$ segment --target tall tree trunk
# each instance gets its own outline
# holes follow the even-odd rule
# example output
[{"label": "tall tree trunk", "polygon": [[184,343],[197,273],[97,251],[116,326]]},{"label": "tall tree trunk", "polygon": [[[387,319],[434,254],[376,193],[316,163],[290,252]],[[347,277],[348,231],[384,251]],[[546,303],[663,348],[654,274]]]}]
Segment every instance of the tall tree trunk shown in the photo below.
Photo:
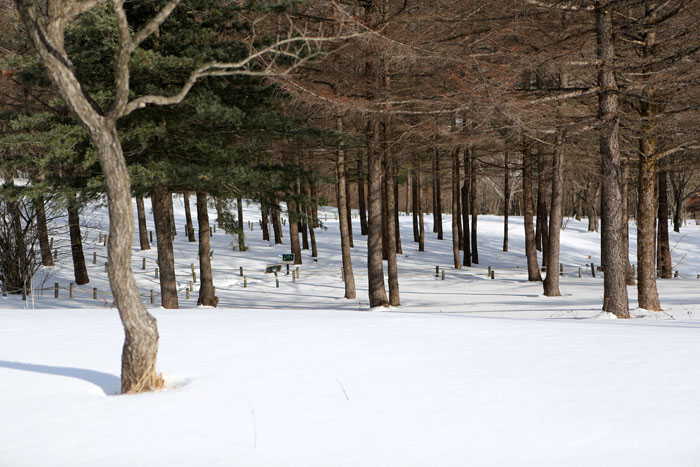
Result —
[{"label": "tall tree trunk", "polygon": [[345,214],[347,218],[350,238],[350,244],[351,248],[354,248],[354,242],[352,222],[352,192],[348,168],[346,163],[345,166],[346,174],[345,173],[346,180],[346,190],[347,208]]},{"label": "tall tree trunk", "polygon": [[276,199],[270,207],[274,236],[274,244],[283,244],[283,233],[280,210],[279,201]]},{"label": "tall tree trunk", "polygon": [[89,279],[83,250],[79,214],[79,205],[75,195],[69,195],[67,208],[72,258],[73,260],[75,284],[81,285],[89,283]]},{"label": "tall tree trunk", "polygon": [[470,157],[470,200],[471,222],[471,242],[472,264],[479,264],[477,236],[479,203],[477,198],[478,192],[478,179],[479,163],[472,150]]},{"label": "tall tree trunk", "polygon": [[160,281],[161,301],[162,307],[169,309],[176,309],[179,307],[177,290],[177,285],[175,271],[172,231],[171,224],[173,220],[170,216],[170,208],[172,197],[169,191],[163,186],[155,186],[152,191],[151,198],[156,230],[159,274]]},{"label": "tall tree trunk", "polygon": [[506,150],[504,157],[504,224],[503,247],[503,251],[506,252],[509,250],[509,216],[511,196],[510,177],[509,154]]},{"label": "tall tree trunk", "polygon": [[443,234],[442,215],[442,192],[440,174],[440,165],[439,150],[435,147],[433,159],[433,174],[435,206],[435,210],[433,214],[433,217],[438,240],[443,240],[444,236]]},{"label": "tall tree trunk", "polygon": [[674,200],[673,227],[674,232],[680,232],[683,220],[683,209],[684,197],[682,189],[676,189],[675,186],[673,190]]},{"label": "tall tree trunk", "polygon": [[264,241],[270,241],[269,224],[270,220],[269,219],[269,206],[261,201],[260,206],[261,204],[261,223],[262,237]]},{"label": "tall tree trunk", "polygon": [[37,219],[37,231],[43,266],[54,266],[53,256],[52,255],[48,233],[48,229],[45,208],[45,202],[43,197],[39,196],[34,201]]},{"label": "tall tree trunk", "polygon": [[[338,148],[336,162],[336,173],[338,182],[337,191],[337,196],[338,214],[340,230],[342,259],[343,276],[345,291],[345,299],[356,299],[356,288],[352,263],[349,233],[349,227],[345,213],[347,210],[347,192],[345,186],[346,181],[345,156],[345,151],[342,146]],[[337,118],[338,126],[341,127],[342,123],[341,119]]]},{"label": "tall tree trunk", "polygon": [[186,221],[185,233],[186,233],[189,242],[194,242],[196,241],[191,212],[190,203],[190,195],[188,191],[184,191],[183,193]]},{"label": "tall tree trunk", "polygon": [[238,197],[236,201],[237,206],[238,236],[238,243],[239,251],[247,251],[247,247],[245,241],[245,223],[243,215],[243,207],[242,198]]},{"label": "tall tree trunk", "polygon": [[[463,252],[463,266],[472,267],[471,238],[471,231],[469,219],[470,210],[471,170],[471,147],[464,148],[463,161],[463,169],[462,186],[460,191],[461,197],[460,207],[461,211],[461,217],[462,233],[461,244]],[[459,159],[457,162],[459,175]]]},{"label": "tall tree trunk", "polygon": [[624,230],[623,239],[624,243],[623,247],[626,264],[626,286],[632,286],[636,285],[636,279],[635,272],[629,259],[629,193],[628,170],[627,165],[623,164],[623,200],[624,198],[623,207],[624,211],[623,214]]},{"label": "tall tree trunk", "polygon": [[420,235],[419,233],[418,210],[418,201],[419,197],[418,192],[418,182],[417,171],[414,164],[414,167],[411,172],[412,196],[412,209],[413,231],[414,242],[419,242]]},{"label": "tall tree trunk", "polygon": [[669,220],[668,216],[669,210],[668,199],[667,172],[661,170],[658,174],[658,234],[657,245],[658,253],[657,255],[658,267],[661,279],[669,279],[673,277],[673,269],[670,248],[669,230],[668,228]]},{"label": "tall tree trunk", "polygon": [[288,216],[290,236],[291,252],[294,256],[294,264],[302,264],[301,248],[299,240],[299,219],[298,204],[294,198],[295,194],[287,200],[288,212]]},{"label": "tall tree trunk", "polygon": [[370,134],[370,147],[368,151],[368,189],[369,193],[368,208],[368,269],[369,303],[370,308],[385,306],[389,303],[385,288],[382,255],[382,167],[380,122],[376,117],[372,117],[369,128]]},{"label": "tall tree trunk", "polygon": [[393,220],[389,216],[387,186],[388,188],[388,182],[387,178],[388,174],[387,160],[385,156],[387,152],[383,145],[383,170],[384,172],[382,178],[382,256],[385,261],[389,259],[389,232],[390,226],[393,231]]},{"label": "tall tree trunk", "polygon": [[384,156],[387,161],[385,176],[386,190],[387,222],[387,247],[388,257],[387,262],[389,294],[389,304],[392,306],[400,306],[400,298],[396,249],[396,235],[395,224],[391,221],[396,217],[394,212],[396,201],[394,198],[395,193],[394,186],[395,180],[393,174],[394,173],[392,156],[388,150],[388,146],[385,146],[386,150]]},{"label": "tall tree trunk", "polygon": [[394,161],[393,166],[394,170],[392,175],[394,179],[393,181],[394,193],[394,219],[396,254],[403,254],[400,230],[399,205],[399,190],[398,165],[396,161]]},{"label": "tall tree trunk", "polygon": [[459,149],[455,149],[453,153],[452,168],[452,217],[452,238],[453,264],[455,269],[461,269],[462,265],[460,253],[460,241],[458,229],[461,214],[460,205],[461,190],[460,187],[460,165],[459,158],[460,154]]},{"label": "tall tree trunk", "polygon": [[217,307],[219,299],[215,295],[211,262],[211,249],[210,245],[211,241],[211,236],[208,213],[207,193],[197,191],[196,194],[196,202],[199,238],[200,287],[197,304],[199,305]]},{"label": "tall tree trunk", "polygon": [[416,206],[418,217],[418,234],[419,252],[423,252],[425,249],[425,230],[422,197],[422,184],[421,161],[418,155],[416,155],[415,162],[416,184]]},{"label": "tall tree trunk", "polygon": [[[654,89],[646,82],[639,101],[640,130],[638,202],[637,215],[637,224],[638,302],[640,308],[652,311],[660,311],[661,307],[656,282],[657,275],[655,253],[657,201],[656,190],[656,175],[657,167],[655,156],[657,143],[655,133],[655,113],[653,108],[655,96]],[[651,30],[644,33],[644,44],[642,55],[648,58],[651,54],[656,42],[652,24]],[[655,15],[648,10],[653,7],[652,2],[645,2],[646,16],[646,21],[653,21]],[[648,70],[650,76],[653,70]]]},{"label": "tall tree trunk", "polygon": [[597,38],[597,55],[601,63],[598,74],[599,98],[599,120],[603,123],[600,129],[600,150],[602,162],[602,209],[601,216],[604,220],[602,227],[601,242],[604,246],[602,261],[605,265],[603,310],[614,314],[619,318],[629,318],[628,299],[626,285],[626,262],[624,257],[623,244],[624,227],[623,222],[623,206],[622,179],[623,171],[621,153],[619,145],[619,129],[618,88],[614,72],[612,67],[616,60],[613,38],[612,13],[608,5],[596,0],[594,4]]},{"label": "tall tree trunk", "polygon": [[538,262],[533,217],[533,192],[532,188],[533,176],[533,157],[527,144],[525,144],[523,149],[522,174],[524,217],[525,243],[527,263],[529,281],[540,281],[542,280]]},{"label": "tall tree trunk", "polygon": [[173,237],[177,235],[177,230],[175,221],[174,210],[174,201],[173,197],[174,193],[170,192],[172,193],[169,193],[169,204],[168,202],[169,215],[171,222],[171,226],[170,224],[172,235]]},{"label": "tall tree trunk", "polygon": [[538,167],[538,182],[536,230],[536,242],[538,250],[542,252],[542,263],[546,266],[547,257],[548,235],[548,208],[547,204],[548,184],[548,176],[546,166],[545,156],[542,150],[537,153]]},{"label": "tall tree trunk", "polygon": [[151,249],[150,244],[149,237],[146,220],[146,215],[144,203],[144,200],[142,196],[136,196],[137,213],[138,223],[139,237],[140,249],[143,251]]},{"label": "tall tree trunk", "polygon": [[308,200],[306,207],[307,226],[309,233],[312,255],[313,258],[318,258],[318,251],[315,232],[314,229],[314,205],[315,203],[313,198],[311,184],[306,184],[306,192]]},{"label": "tall tree trunk", "polygon": [[544,296],[560,296],[559,282],[560,235],[562,220],[562,201],[563,197],[562,176],[563,154],[566,135],[562,129],[557,133],[557,140],[552,162],[550,214],[548,236],[548,246],[547,251],[548,257],[547,264],[548,264],[546,277],[544,281]]},{"label": "tall tree trunk", "polygon": [[365,185],[366,177],[363,166],[364,155],[360,153],[357,161],[358,193],[358,198],[360,218],[361,228],[361,234],[366,236],[368,231],[367,222],[367,211],[366,204]]}]

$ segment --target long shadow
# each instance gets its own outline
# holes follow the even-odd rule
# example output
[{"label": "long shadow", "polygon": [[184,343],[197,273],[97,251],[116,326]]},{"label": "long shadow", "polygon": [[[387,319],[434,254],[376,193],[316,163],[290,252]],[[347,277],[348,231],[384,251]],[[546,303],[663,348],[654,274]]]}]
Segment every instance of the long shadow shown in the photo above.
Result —
[{"label": "long shadow", "polygon": [[0,360],[0,368],[5,368],[24,371],[54,375],[80,379],[93,384],[101,388],[105,395],[114,395],[119,394],[120,388],[120,378],[114,375],[93,370],[83,369],[70,367],[52,366],[25,363]]}]

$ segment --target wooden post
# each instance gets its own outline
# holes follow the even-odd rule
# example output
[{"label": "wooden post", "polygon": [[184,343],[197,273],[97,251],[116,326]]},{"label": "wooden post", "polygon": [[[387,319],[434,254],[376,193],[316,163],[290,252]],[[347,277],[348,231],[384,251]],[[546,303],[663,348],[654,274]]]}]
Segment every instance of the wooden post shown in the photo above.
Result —
[{"label": "wooden post", "polygon": [[109,263],[107,262],[105,262],[105,272],[108,272],[108,267]]},{"label": "wooden post", "polygon": [[93,253],[92,264],[96,264],[97,260],[97,255],[95,251],[93,251]]},{"label": "wooden post", "polygon": [[300,268],[298,266],[295,268],[297,279],[298,279],[300,275]]},{"label": "wooden post", "polygon": [[56,282],[54,284],[54,298],[58,298],[59,296],[59,284],[60,283]]},{"label": "wooden post", "polygon": [[93,299],[96,300],[97,298],[97,288],[93,288]]},{"label": "wooden post", "polygon": [[435,267],[435,277],[438,278],[439,276],[440,267],[441,266],[437,265]]},{"label": "wooden post", "polygon": [[559,264],[560,275],[561,277],[564,273],[564,268],[562,263]]},{"label": "wooden post", "polygon": [[493,281],[495,278],[495,270],[491,269],[490,272],[490,277]]},{"label": "wooden post", "polygon": [[193,263],[191,263],[191,270],[192,278],[192,282],[195,283],[197,282],[196,272],[195,271],[195,267]]},{"label": "wooden post", "polygon": [[159,277],[159,268],[156,267],[154,273],[155,273],[154,275],[157,280]]},{"label": "wooden post", "polygon": [[56,249],[54,249],[54,261],[57,261],[58,259],[58,250]]},{"label": "wooden post", "polygon": [[248,285],[247,280],[247,276],[244,276],[243,283],[243,287],[246,288],[247,288]]},{"label": "wooden post", "polygon": [[679,272],[677,269],[674,273],[674,278],[679,278]]},{"label": "wooden post", "polygon": [[73,290],[74,284],[75,283],[71,282],[69,284],[69,298],[73,299]]},{"label": "wooden post", "polygon": [[590,263],[592,277],[594,278],[596,277],[595,272],[595,263]]},{"label": "wooden post", "polygon": [[149,230],[149,237],[150,243],[153,243],[153,231],[151,230]]},{"label": "wooden post", "polygon": [[154,296],[153,289],[150,289],[150,304],[153,304],[154,302]]},{"label": "wooden post", "polygon": [[146,258],[144,258],[146,257],[142,258],[142,270],[145,270],[146,268]]},{"label": "wooden post", "polygon": [[275,278],[276,288],[279,288],[279,280],[277,276]]},{"label": "wooden post", "polygon": [[190,292],[189,288],[186,288],[185,294],[185,298],[188,299],[190,299]]},{"label": "wooden post", "polygon": [[240,266],[239,269],[239,274],[242,278],[244,275],[244,271],[242,266]]},{"label": "wooden post", "polygon": [[490,266],[488,266],[487,273],[487,277],[489,277],[490,279],[492,271],[492,267]]},{"label": "wooden post", "polygon": [[50,250],[53,249],[54,242],[54,238],[52,236],[50,239],[50,243],[49,248]]},{"label": "wooden post", "polygon": [[444,268],[441,272],[441,280],[443,280],[444,282],[445,278],[445,271]]},{"label": "wooden post", "polygon": [[188,289],[191,291],[193,291],[193,283],[192,281],[188,281]]},{"label": "wooden post", "polygon": [[582,276],[582,274],[581,267],[578,267],[578,278],[581,278]]},{"label": "wooden post", "polygon": [[288,262],[286,265],[286,275],[289,275],[290,267]]}]

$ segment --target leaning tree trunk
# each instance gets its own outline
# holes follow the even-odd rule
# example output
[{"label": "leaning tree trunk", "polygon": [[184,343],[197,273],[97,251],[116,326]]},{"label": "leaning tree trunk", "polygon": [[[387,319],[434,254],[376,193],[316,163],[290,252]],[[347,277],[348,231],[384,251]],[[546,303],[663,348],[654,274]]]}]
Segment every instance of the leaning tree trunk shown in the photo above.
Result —
[{"label": "leaning tree trunk", "polygon": [[504,224],[503,247],[504,252],[509,252],[509,216],[511,197],[510,177],[509,154],[506,150],[504,157]]},{"label": "leaning tree trunk", "polygon": [[544,281],[544,296],[561,296],[559,284],[560,235],[562,220],[562,201],[563,197],[562,176],[563,154],[566,134],[561,129],[558,134],[552,162],[551,185],[551,195],[547,253],[548,257],[547,264],[548,264],[546,277]]},{"label": "leaning tree trunk", "polygon": [[68,202],[68,220],[71,248],[74,270],[74,276],[76,284],[81,285],[89,283],[89,278],[85,261],[82,243],[78,203],[74,195],[69,195]]},{"label": "leaning tree trunk", "polygon": [[185,211],[186,220],[185,233],[187,236],[189,242],[194,242],[196,241],[191,212],[190,203],[190,194],[186,190],[183,194]]},{"label": "leaning tree trunk", "polygon": [[541,281],[542,279],[538,262],[534,228],[533,211],[533,192],[532,188],[533,176],[533,157],[529,150],[527,144],[523,151],[522,174],[524,217],[525,243],[528,273],[528,281]]},{"label": "leaning tree trunk", "polygon": [[[55,19],[43,30],[34,16],[35,12],[27,2],[16,2],[22,21],[53,81],[65,101],[85,126],[96,149],[105,181],[108,203],[110,226],[108,249],[109,263],[108,272],[112,291],[125,333],[122,355],[121,378],[121,393],[141,392],[156,389],[163,386],[163,379],[155,372],[159,338],[156,321],[146,310],[142,304],[131,267],[131,248],[133,237],[133,221],[130,178],[116,126],[116,118],[101,116],[83,92],[81,86],[72,69],[64,47],[65,20],[61,13],[51,12]],[[52,2],[50,6],[54,7],[62,4]]]},{"label": "leaning tree trunk", "polygon": [[153,188],[151,198],[156,230],[158,262],[160,283],[161,299],[161,306],[167,309],[176,309],[179,307],[174,259],[173,240],[171,224],[173,220],[170,216],[169,204],[171,206],[172,194],[164,187],[160,185]]},{"label": "leaning tree trunk", "polygon": [[458,227],[460,220],[460,198],[461,194],[460,185],[460,174],[459,149],[457,149],[453,152],[452,169],[452,217],[452,241],[453,259],[454,269],[461,269],[462,265],[460,253],[460,239],[458,233]]},{"label": "leaning tree trunk", "polygon": [[356,288],[352,263],[348,221],[345,213],[347,210],[347,192],[345,186],[346,181],[345,158],[345,151],[342,147],[337,150],[336,169],[336,173],[338,182],[337,187],[337,197],[338,213],[341,241],[342,263],[342,268],[345,291],[345,299],[356,299]]},{"label": "leaning tree trunk", "polygon": [[[471,238],[471,231],[469,219],[470,209],[471,171],[470,173],[471,161],[471,148],[469,147],[464,149],[463,160],[463,168],[462,187],[460,191],[461,197],[461,202],[459,202],[461,213],[462,236],[461,245],[463,252],[463,266],[472,267]],[[459,175],[459,159],[457,162]],[[456,183],[459,185],[459,181]]]},{"label": "leaning tree trunk", "polygon": [[603,246],[602,261],[605,265],[603,310],[614,314],[619,318],[629,318],[628,301],[625,272],[626,266],[623,237],[624,233],[623,216],[623,203],[622,180],[623,170],[619,139],[620,118],[618,104],[618,88],[612,67],[616,59],[613,40],[612,13],[607,5],[602,5],[600,0],[596,0],[595,8],[598,55],[601,65],[598,73],[599,99],[599,107],[598,116],[601,123],[599,140],[602,166],[602,209],[601,216],[603,220],[601,239]]},{"label": "leaning tree trunk", "polygon": [[137,213],[138,223],[139,237],[140,249],[143,251],[151,249],[150,244],[149,237],[146,220],[146,216],[144,204],[144,200],[142,196],[136,196]]},{"label": "leaning tree trunk", "polygon": [[54,266],[54,263],[48,233],[48,229],[45,208],[45,202],[43,197],[39,196],[34,200],[37,220],[37,232],[42,260],[42,266]]},{"label": "leaning tree trunk", "polygon": [[283,230],[282,226],[279,202],[275,200],[270,207],[273,228],[274,238],[274,244],[283,244]]},{"label": "leaning tree trunk", "polygon": [[479,264],[478,246],[477,239],[478,217],[478,201],[477,197],[478,191],[478,181],[477,176],[479,168],[478,167],[478,160],[474,157],[473,150],[470,156],[470,195],[471,227],[471,242],[472,264]]},{"label": "leaning tree trunk", "polygon": [[370,146],[368,152],[368,189],[369,193],[368,206],[368,269],[369,303],[370,308],[389,305],[385,287],[382,254],[382,160],[380,148],[381,143],[380,122],[376,117],[372,117],[369,129],[371,130]]},{"label": "leaning tree trunk", "polygon": [[367,214],[365,190],[366,175],[364,173],[363,162],[364,156],[360,153],[357,161],[358,193],[358,198],[360,218],[361,228],[361,234],[366,236],[368,231],[367,222]]},{"label": "leaning tree trunk", "polygon": [[659,274],[662,279],[669,279],[673,277],[672,262],[670,249],[669,228],[669,220],[668,216],[669,210],[668,199],[667,174],[664,170],[658,173],[658,222],[657,227],[658,231],[657,248],[657,257]]},{"label": "leaning tree trunk", "polygon": [[197,191],[196,194],[196,202],[198,226],[199,248],[200,284],[197,305],[217,307],[219,298],[215,296],[215,292],[211,262],[211,236],[208,212],[207,193]]}]

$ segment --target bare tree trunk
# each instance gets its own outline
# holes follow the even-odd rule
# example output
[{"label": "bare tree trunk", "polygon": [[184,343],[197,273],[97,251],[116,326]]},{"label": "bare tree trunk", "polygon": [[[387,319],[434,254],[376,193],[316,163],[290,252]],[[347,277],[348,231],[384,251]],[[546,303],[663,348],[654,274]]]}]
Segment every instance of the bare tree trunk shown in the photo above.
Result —
[{"label": "bare tree trunk", "polygon": [[536,230],[536,242],[538,250],[542,252],[542,263],[546,266],[547,257],[548,235],[548,219],[547,210],[548,212],[547,199],[548,189],[546,165],[544,153],[541,149],[537,154],[538,162],[538,182]]},{"label": "bare tree trunk", "polygon": [[358,193],[358,199],[360,216],[361,232],[362,235],[366,236],[368,231],[367,222],[367,213],[365,189],[365,185],[366,177],[363,166],[364,155],[360,153],[357,161]]},{"label": "bare tree trunk", "polygon": [[269,206],[261,201],[261,223],[262,237],[264,241],[270,241],[269,224],[270,220],[269,219]]},{"label": "bare tree trunk", "polygon": [[552,162],[551,187],[551,197],[547,252],[548,256],[547,264],[548,264],[546,277],[544,281],[544,296],[560,296],[559,279],[560,234],[562,219],[562,201],[563,197],[562,176],[563,154],[566,135],[562,129],[557,133],[557,140]]},{"label": "bare tree trunk", "polygon": [[[463,160],[463,168],[462,187],[460,191],[461,197],[460,205],[462,221],[461,220],[462,232],[461,244],[463,252],[463,265],[472,267],[471,238],[471,232],[469,219],[470,209],[471,175],[471,148],[469,147],[464,149]],[[459,159],[457,162],[459,175]]]},{"label": "bare tree trunk", "polygon": [[388,184],[387,178],[388,174],[387,160],[385,156],[387,153],[386,148],[383,144],[383,164],[382,164],[384,173],[382,177],[382,256],[385,261],[389,259],[389,241],[388,230],[394,228],[392,219],[389,217],[388,200],[387,188]]},{"label": "bare tree trunk", "polygon": [[48,229],[45,208],[45,202],[43,197],[39,196],[34,201],[37,217],[37,230],[43,266],[54,266],[53,256],[51,251],[48,233]]},{"label": "bare tree trunk", "polygon": [[414,165],[411,176],[412,192],[412,210],[413,228],[413,232],[414,242],[419,242],[420,235],[419,233],[418,210],[418,199],[419,199],[417,186],[418,187],[417,171]]},{"label": "bare tree trunk", "polygon": [[219,299],[215,296],[215,292],[211,262],[211,246],[211,236],[208,213],[207,193],[197,191],[196,194],[196,200],[199,240],[200,285],[197,305],[217,307]]},{"label": "bare tree trunk", "polygon": [[274,236],[274,244],[283,244],[283,232],[281,220],[280,209],[279,203],[276,199],[273,204],[270,206],[272,221]]},{"label": "bare tree trunk", "polygon": [[311,185],[307,183],[306,187],[306,191],[308,199],[309,200],[306,206],[307,227],[309,232],[312,255],[313,258],[318,258],[318,251],[315,233],[314,228],[314,204]]},{"label": "bare tree trunk", "polygon": [[400,230],[399,207],[399,192],[398,165],[395,160],[393,164],[394,170],[392,176],[393,176],[394,198],[394,219],[396,254],[403,254]]},{"label": "bare tree trunk", "polygon": [[370,147],[368,151],[368,189],[369,193],[368,208],[368,268],[369,302],[370,308],[389,305],[385,287],[383,270],[382,249],[382,166],[381,147],[382,141],[380,131],[380,122],[376,117],[372,117],[369,128],[370,132]]},{"label": "bare tree trunk", "polygon": [[510,177],[509,154],[506,150],[504,157],[504,226],[503,247],[503,251],[506,252],[509,250],[509,216],[511,196]]},{"label": "bare tree trunk", "polygon": [[396,201],[394,197],[395,192],[394,187],[395,180],[393,174],[394,171],[392,157],[388,150],[387,146],[385,146],[386,150],[384,156],[387,161],[385,176],[386,190],[387,222],[387,244],[388,258],[387,262],[389,294],[389,304],[392,306],[400,306],[400,298],[398,274],[398,268],[396,252],[396,235],[395,226],[392,220],[396,217],[394,212]]},{"label": "bare tree trunk", "polygon": [[602,216],[603,220],[601,242],[604,246],[602,261],[605,265],[603,310],[614,314],[619,318],[629,318],[628,299],[626,285],[626,262],[624,257],[623,244],[624,227],[623,222],[623,205],[622,180],[623,171],[621,154],[619,144],[619,127],[618,88],[612,66],[616,61],[613,39],[612,14],[608,5],[603,5],[600,0],[594,2],[595,9],[597,40],[597,54],[601,64],[598,74],[598,85],[601,90],[599,94],[599,110],[598,117],[603,124],[600,129],[600,150],[602,162]]},{"label": "bare tree trunk", "polygon": [[629,192],[628,171],[627,166],[623,163],[623,201],[624,199],[623,208],[624,230],[623,239],[624,243],[623,248],[626,264],[626,286],[632,286],[636,285],[636,279],[635,272],[629,259]]},{"label": "bare tree trunk", "polygon": [[457,149],[453,152],[452,169],[452,239],[452,244],[454,267],[456,269],[462,269],[462,264],[460,254],[460,241],[458,227],[460,220],[460,199],[461,195],[460,182],[460,174],[459,149]]},{"label": "bare tree trunk", "polygon": [[[345,291],[345,299],[356,299],[356,289],[351,254],[348,223],[345,214],[347,210],[347,192],[345,186],[346,180],[345,155],[345,151],[341,146],[337,152],[336,167],[337,181],[338,179],[337,194],[338,214],[340,230],[343,271],[343,276]],[[343,123],[342,122],[340,118],[337,119],[339,129]]]},{"label": "bare tree trunk", "polygon": [[658,251],[657,255],[658,267],[661,279],[669,279],[673,277],[673,270],[670,246],[669,231],[668,227],[669,221],[668,215],[669,211],[668,200],[667,173],[661,170],[658,174],[658,234],[657,247]]},{"label": "bare tree trunk", "polygon": [[155,186],[152,191],[151,198],[156,230],[159,274],[160,281],[161,301],[161,305],[167,309],[176,309],[179,307],[175,272],[172,231],[171,224],[173,221],[170,215],[169,205],[171,204],[172,196],[163,186]]},{"label": "bare tree trunk", "polygon": [[439,150],[435,147],[433,159],[433,172],[434,194],[434,200],[435,210],[433,213],[434,224],[438,240],[443,240],[444,236],[443,234],[442,215],[442,192],[440,174],[440,165]]},{"label": "bare tree trunk", "polygon": [[146,215],[144,203],[144,200],[142,196],[136,196],[137,214],[138,222],[139,238],[140,248],[142,251],[146,250],[150,250],[150,244],[149,237],[146,220]]},{"label": "bare tree trunk", "polygon": [[243,207],[242,198],[238,197],[236,201],[237,206],[238,236],[238,243],[239,251],[247,251],[247,247],[245,241],[245,224],[243,214]]},{"label": "bare tree trunk", "polygon": [[86,266],[82,244],[78,202],[73,194],[68,195],[68,204],[67,208],[72,258],[73,260],[75,284],[81,285],[89,283],[89,278]]},{"label": "bare tree trunk", "polygon": [[185,191],[183,193],[186,221],[185,233],[187,236],[189,242],[194,242],[196,241],[191,212],[189,194],[189,192]]},{"label": "bare tree trunk", "polygon": [[470,161],[470,200],[471,222],[471,242],[472,264],[479,264],[478,245],[477,241],[478,215],[478,211],[479,209],[477,196],[478,192],[478,177],[479,163],[472,150]]},{"label": "bare tree trunk", "polygon": [[177,235],[177,230],[175,221],[174,210],[174,202],[173,197],[174,193],[170,192],[172,193],[169,193],[169,204],[168,202],[169,216],[171,221],[171,225],[170,225],[173,237]]},{"label": "bare tree trunk", "polygon": [[345,164],[345,168],[346,172],[345,176],[346,178],[346,190],[347,208],[345,212],[346,217],[347,217],[349,233],[350,247],[354,248],[353,224],[352,221],[352,192],[350,180],[349,175],[348,164]]},{"label": "bare tree trunk", "polygon": [[415,162],[416,184],[416,205],[418,217],[418,234],[419,252],[423,252],[425,249],[425,232],[422,197],[422,184],[421,161],[418,155],[416,155]]},{"label": "bare tree trunk", "polygon": [[532,186],[533,172],[532,168],[534,161],[528,146],[524,144],[522,167],[523,200],[524,212],[524,220],[525,240],[528,275],[528,281],[540,281],[542,280],[538,262],[533,217],[533,195]]},{"label": "bare tree trunk", "polygon": [[301,248],[299,240],[299,221],[298,204],[294,198],[295,194],[287,200],[290,237],[291,251],[294,256],[294,264],[302,264]]},{"label": "bare tree trunk", "polygon": [[683,211],[684,195],[682,190],[678,190],[674,188],[673,193],[674,199],[673,228],[674,232],[680,232],[681,227],[683,222]]}]

